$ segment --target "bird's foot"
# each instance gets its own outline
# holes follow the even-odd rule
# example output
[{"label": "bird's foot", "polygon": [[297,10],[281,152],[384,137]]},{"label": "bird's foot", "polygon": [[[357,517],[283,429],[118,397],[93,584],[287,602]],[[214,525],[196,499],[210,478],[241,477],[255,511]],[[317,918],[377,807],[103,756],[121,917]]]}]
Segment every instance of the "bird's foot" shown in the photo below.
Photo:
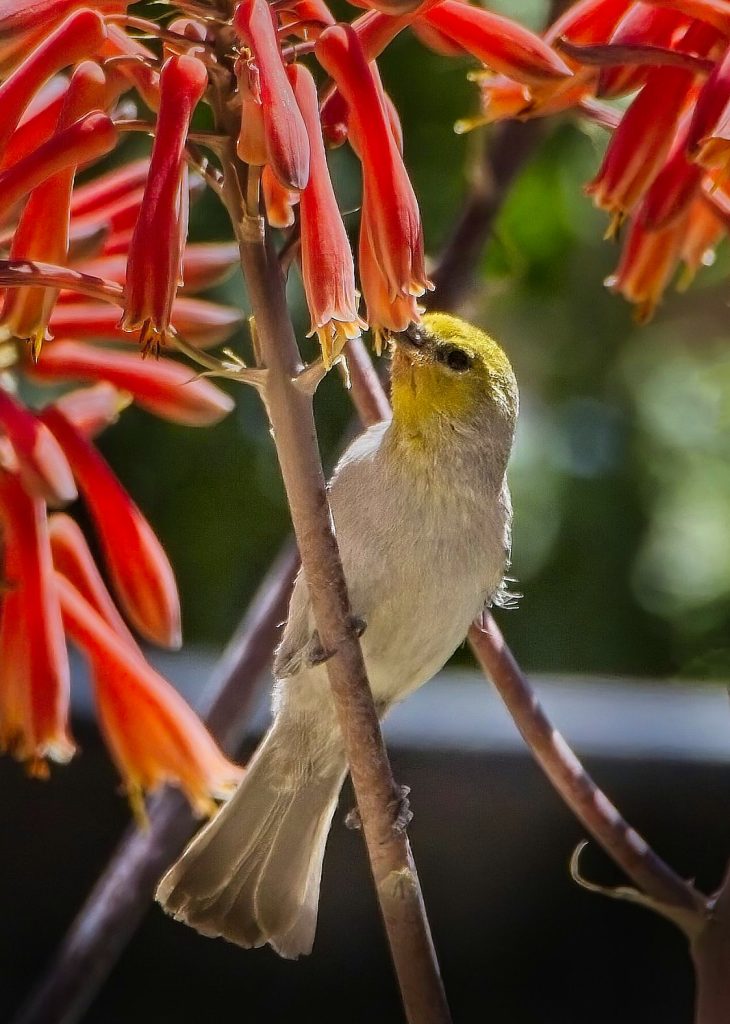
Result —
[{"label": "bird's foot", "polygon": [[[333,655],[335,651],[327,651],[323,648],[319,639],[319,634],[315,631],[310,642],[310,652],[309,661],[311,665],[315,666],[323,664],[329,660]],[[366,621],[360,616],[351,615],[348,620],[348,624],[353,630],[358,639],[363,635],[367,627]]]},{"label": "bird's foot", "polygon": [[[403,785],[396,785],[393,799],[388,806],[393,814],[392,829],[399,834],[406,830],[413,818],[413,813],[410,808],[408,797],[411,791],[409,786]],[[359,808],[355,806],[346,815],[344,821],[346,827],[352,830],[361,830],[362,824]]]}]

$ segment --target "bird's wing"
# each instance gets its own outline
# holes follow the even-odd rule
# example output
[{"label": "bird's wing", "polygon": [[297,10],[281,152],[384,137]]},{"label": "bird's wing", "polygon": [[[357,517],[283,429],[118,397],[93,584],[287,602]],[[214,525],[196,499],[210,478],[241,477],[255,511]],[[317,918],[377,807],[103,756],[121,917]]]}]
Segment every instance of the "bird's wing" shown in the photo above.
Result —
[{"label": "bird's wing", "polygon": [[301,570],[297,576],[290,602],[288,616],[282,638],[274,656],[273,671],[276,678],[285,678],[295,675],[313,664],[313,648],[320,645],[313,625],[310,601],[304,576]]}]

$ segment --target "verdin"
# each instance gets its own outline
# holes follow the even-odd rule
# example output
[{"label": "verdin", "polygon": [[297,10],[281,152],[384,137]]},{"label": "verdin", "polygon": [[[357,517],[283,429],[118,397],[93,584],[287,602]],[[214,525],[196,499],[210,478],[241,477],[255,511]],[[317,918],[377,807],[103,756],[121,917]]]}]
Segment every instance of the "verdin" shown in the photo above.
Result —
[{"label": "verdin", "polygon": [[[430,679],[453,653],[484,606],[505,599],[504,576],[510,553],[511,502],[505,475],[518,411],[518,392],[511,366],[502,349],[487,335],[457,318],[434,312],[394,339],[392,365],[392,420],[368,428],[345,451],[329,483],[329,498],[352,607],[364,626],[361,645],[379,715]],[[273,721],[234,796],[201,831],[159,884],[157,899],[168,912],[208,936],[222,936],[247,948],[268,943],[285,958],[310,953],[314,938],[324,847],[348,765],[308,597],[306,580],[300,572],[291,599],[288,618],[274,664]]]}]

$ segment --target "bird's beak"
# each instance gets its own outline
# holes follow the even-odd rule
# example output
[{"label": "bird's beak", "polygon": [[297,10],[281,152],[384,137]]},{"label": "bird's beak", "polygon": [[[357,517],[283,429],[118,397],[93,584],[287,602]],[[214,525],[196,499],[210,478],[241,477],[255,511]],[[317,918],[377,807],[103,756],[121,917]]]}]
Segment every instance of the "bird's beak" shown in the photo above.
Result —
[{"label": "bird's beak", "polygon": [[420,364],[430,360],[430,345],[427,337],[420,326],[412,323],[406,330],[393,336],[393,340],[396,351],[411,364]]}]

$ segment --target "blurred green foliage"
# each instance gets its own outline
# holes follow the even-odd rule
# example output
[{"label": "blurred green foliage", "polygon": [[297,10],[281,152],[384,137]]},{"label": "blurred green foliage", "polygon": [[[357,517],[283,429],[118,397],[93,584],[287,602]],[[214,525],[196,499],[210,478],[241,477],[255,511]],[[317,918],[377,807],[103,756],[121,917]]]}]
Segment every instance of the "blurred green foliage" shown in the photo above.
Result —
[{"label": "blurred green foliage", "polygon": [[[518,611],[498,615],[523,666],[532,670],[728,678],[730,674],[730,354],[726,328],[726,258],[702,274],[688,295],[669,294],[650,327],[635,328],[628,305],[607,293],[601,282],[616,264],[618,248],[601,240],[605,223],[582,194],[582,185],[595,173],[605,139],[601,130],[566,119],[551,122],[544,144],[513,188],[486,252],[469,314],[501,340],[514,363],[522,394],[521,424],[511,469],[515,514],[513,572],[524,595]],[[215,429],[198,431],[173,427],[133,409],[103,438],[102,447],[162,537],[176,568],[183,596],[187,641],[219,645],[228,636],[289,527],[273,446],[258,399],[244,387],[236,389],[237,411]],[[382,61],[383,78],[398,107],[404,126],[406,159],[422,206],[428,250],[435,257],[456,218],[466,186],[465,161],[479,139],[453,135],[452,122],[476,108],[475,90],[465,80],[468,64],[435,56],[404,35],[393,44]],[[331,467],[351,413],[338,376],[333,373],[320,389],[316,403],[324,461]],[[227,238],[229,231],[218,201],[209,195],[192,212],[194,238]],[[343,210],[354,210],[358,200],[358,170],[354,158],[344,149],[331,156]],[[247,308],[242,283],[236,275],[213,296]],[[296,323],[303,340],[308,326],[298,279],[289,286]],[[502,6],[536,26],[544,13],[539,1]],[[233,344],[245,353],[248,344],[243,332]],[[357,214],[345,218],[354,231]]]}]

